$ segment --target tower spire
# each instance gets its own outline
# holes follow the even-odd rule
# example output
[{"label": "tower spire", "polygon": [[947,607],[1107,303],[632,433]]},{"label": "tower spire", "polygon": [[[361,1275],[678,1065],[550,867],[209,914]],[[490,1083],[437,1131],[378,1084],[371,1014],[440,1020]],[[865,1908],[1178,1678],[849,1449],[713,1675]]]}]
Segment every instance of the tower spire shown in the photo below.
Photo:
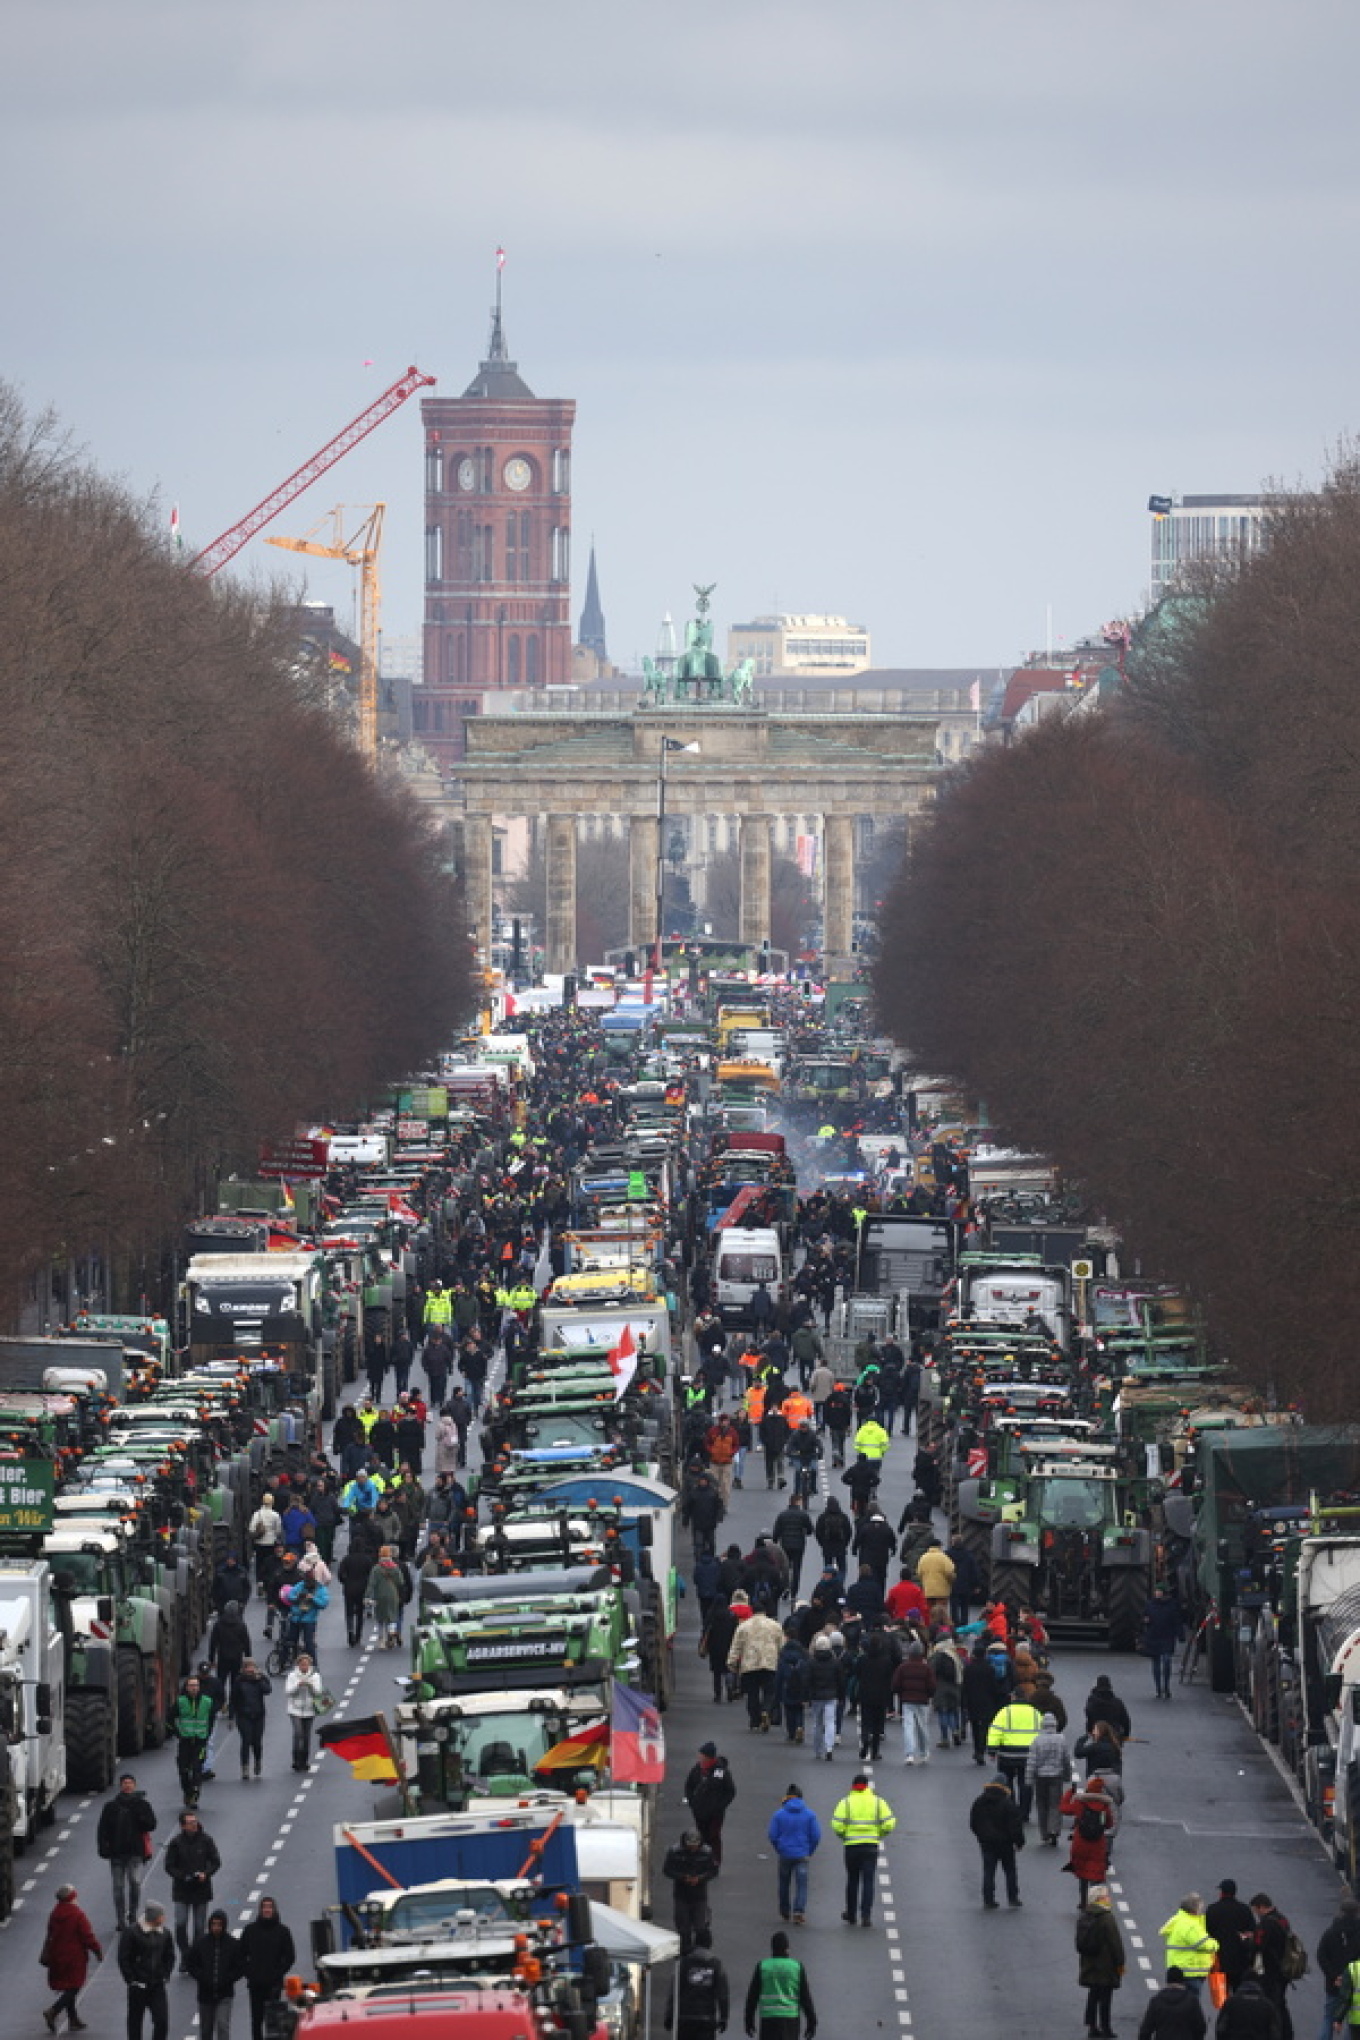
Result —
[{"label": "tower spire", "polygon": [[606,629],[599,592],[594,541],[592,534],[586,594],[580,619],[578,640],[581,646],[594,653],[602,665],[607,664]]},{"label": "tower spire", "polygon": [[505,262],[505,250],[498,246],[496,253],[495,295],[490,342],[487,359],[489,364],[507,364],[509,360],[504,334],[502,314],[502,274]]}]

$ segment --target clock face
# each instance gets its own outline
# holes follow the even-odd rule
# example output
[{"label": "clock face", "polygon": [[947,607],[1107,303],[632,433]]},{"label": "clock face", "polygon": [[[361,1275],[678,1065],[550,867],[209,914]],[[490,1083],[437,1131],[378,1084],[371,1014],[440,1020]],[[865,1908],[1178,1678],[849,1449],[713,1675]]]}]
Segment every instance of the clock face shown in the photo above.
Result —
[{"label": "clock face", "polygon": [[472,458],[464,458],[458,466],[457,475],[458,487],[464,491],[470,491],[474,488],[475,480],[475,467]]},{"label": "clock face", "polygon": [[517,456],[506,461],[503,472],[503,479],[508,488],[517,492],[527,489],[532,479],[532,472],[529,462],[524,458]]}]

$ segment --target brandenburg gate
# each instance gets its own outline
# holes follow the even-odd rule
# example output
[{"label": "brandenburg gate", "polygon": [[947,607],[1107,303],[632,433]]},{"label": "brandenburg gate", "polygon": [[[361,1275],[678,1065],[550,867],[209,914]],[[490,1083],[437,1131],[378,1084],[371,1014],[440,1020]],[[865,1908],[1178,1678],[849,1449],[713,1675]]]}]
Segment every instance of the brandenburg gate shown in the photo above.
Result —
[{"label": "brandenburg gate", "polygon": [[576,851],[578,819],[586,815],[627,817],[630,871],[629,945],[641,950],[655,941],[662,815],[738,817],[741,885],[740,940],[758,946],[770,937],[771,821],[779,814],[820,814],[823,822],[824,946],[827,959],[849,959],[853,943],[855,822],[860,815],[906,822],[934,797],[938,715],[769,713],[756,705],[750,663],[725,674],[712,650],[706,590],[699,589],[699,617],[688,625],[686,647],[669,674],[644,661],[645,691],[633,714],[572,709],[471,717],[465,723],[467,750],[458,773],[464,804],[462,868],[470,918],[478,944],[489,956],[493,929],[493,816],[546,817],[547,890],[546,969],[570,971],[576,957]]}]

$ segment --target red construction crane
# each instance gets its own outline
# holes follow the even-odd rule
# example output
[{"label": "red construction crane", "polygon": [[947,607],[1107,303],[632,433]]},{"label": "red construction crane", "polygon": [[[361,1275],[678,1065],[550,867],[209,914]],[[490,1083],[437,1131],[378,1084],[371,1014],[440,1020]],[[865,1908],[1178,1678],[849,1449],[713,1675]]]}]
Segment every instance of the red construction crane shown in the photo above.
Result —
[{"label": "red construction crane", "polygon": [[212,576],[242,549],[259,531],[421,387],[433,386],[436,380],[412,366],[373,403],[251,511],[196,556],[190,564],[205,575]]}]

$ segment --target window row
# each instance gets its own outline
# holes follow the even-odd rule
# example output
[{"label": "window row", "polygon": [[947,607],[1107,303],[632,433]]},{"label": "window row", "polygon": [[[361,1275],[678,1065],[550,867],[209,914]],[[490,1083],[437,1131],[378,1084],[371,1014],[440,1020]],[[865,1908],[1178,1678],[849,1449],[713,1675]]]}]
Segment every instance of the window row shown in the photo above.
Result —
[{"label": "window row", "polygon": [[[487,446],[447,453],[437,441],[430,441],[426,448],[426,494],[439,494],[445,490],[467,494],[491,494],[500,486],[518,491],[540,485],[540,463],[520,453],[502,457],[498,474],[498,450]],[[549,458],[550,490],[555,495],[569,495],[571,486],[571,454],[568,448],[555,448]]]}]

